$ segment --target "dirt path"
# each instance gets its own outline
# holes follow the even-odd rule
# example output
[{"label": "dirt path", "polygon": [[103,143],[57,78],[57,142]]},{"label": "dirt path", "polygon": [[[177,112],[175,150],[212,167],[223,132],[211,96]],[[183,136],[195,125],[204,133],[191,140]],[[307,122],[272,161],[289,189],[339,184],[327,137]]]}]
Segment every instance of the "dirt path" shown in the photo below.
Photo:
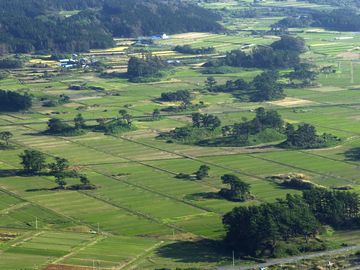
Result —
[{"label": "dirt path", "polygon": [[[126,268],[130,266],[132,266],[128,269],[134,269],[138,266],[135,264],[134,263],[140,259],[145,257],[146,256],[154,250],[161,246],[164,242],[165,241],[161,241],[159,242],[147,249],[142,253],[138,255],[132,259],[130,261],[115,268],[115,270],[121,270]],[[132,265],[133,264],[135,265]]]},{"label": "dirt path", "polygon": [[76,254],[77,253],[82,251],[89,247],[90,247],[96,244],[100,241],[106,238],[106,236],[103,236],[103,235],[99,237],[96,237],[96,239],[90,242],[88,242],[82,245],[76,247],[69,253],[59,258],[58,258],[50,264],[58,264],[62,261]]}]

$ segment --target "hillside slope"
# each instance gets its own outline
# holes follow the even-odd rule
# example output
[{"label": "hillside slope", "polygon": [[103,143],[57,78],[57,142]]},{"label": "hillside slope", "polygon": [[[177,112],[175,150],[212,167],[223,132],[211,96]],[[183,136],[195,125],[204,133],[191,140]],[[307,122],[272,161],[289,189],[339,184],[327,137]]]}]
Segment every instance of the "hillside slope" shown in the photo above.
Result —
[{"label": "hillside slope", "polygon": [[216,21],[220,19],[217,15],[200,7],[179,1],[157,0],[26,0],[0,0],[0,53],[15,52],[31,52],[37,50],[45,50],[65,52],[85,51],[96,48],[105,48],[113,45],[113,37],[134,37],[144,35],[158,34],[163,32],[170,33],[176,33],[190,31],[218,31],[222,29]]}]

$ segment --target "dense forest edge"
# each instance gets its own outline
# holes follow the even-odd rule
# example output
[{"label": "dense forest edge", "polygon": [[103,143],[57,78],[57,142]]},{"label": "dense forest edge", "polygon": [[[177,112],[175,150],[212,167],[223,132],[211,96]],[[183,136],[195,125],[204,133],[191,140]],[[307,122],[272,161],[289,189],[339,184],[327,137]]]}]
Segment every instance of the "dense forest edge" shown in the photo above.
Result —
[{"label": "dense forest edge", "polygon": [[92,49],[101,49],[110,47],[114,45],[113,37],[134,37],[156,35],[164,33],[177,33],[193,31],[214,32],[222,31],[222,27],[217,22],[221,16],[193,4],[161,0],[149,1],[129,0],[121,1],[109,0],[93,1],[89,0],[71,1],[60,1],[40,0],[20,1],[0,0],[0,54],[9,53],[26,53],[43,51],[70,52],[83,52]]}]

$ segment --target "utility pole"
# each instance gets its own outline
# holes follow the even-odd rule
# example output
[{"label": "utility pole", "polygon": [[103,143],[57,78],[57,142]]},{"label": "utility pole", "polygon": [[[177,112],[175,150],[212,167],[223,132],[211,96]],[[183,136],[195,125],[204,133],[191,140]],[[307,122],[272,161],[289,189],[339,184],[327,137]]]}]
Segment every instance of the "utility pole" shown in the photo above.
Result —
[{"label": "utility pole", "polygon": [[37,231],[38,229],[38,220],[36,216],[35,221],[35,227]]},{"label": "utility pole", "polygon": [[232,253],[233,265],[233,267],[235,267],[235,254],[233,249]]}]

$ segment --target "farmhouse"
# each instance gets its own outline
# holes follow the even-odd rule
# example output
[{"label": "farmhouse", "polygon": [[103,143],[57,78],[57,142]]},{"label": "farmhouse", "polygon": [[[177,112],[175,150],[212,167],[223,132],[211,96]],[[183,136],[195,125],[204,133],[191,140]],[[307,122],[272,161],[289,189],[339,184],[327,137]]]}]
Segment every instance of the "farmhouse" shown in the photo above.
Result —
[{"label": "farmhouse", "polygon": [[60,59],[59,62],[59,66],[63,68],[75,68],[79,67],[86,68],[95,64],[99,61],[98,60],[91,58],[91,59],[84,57],[86,58],[83,58],[77,59],[78,56],[77,55],[73,55],[73,58],[69,59]]}]

